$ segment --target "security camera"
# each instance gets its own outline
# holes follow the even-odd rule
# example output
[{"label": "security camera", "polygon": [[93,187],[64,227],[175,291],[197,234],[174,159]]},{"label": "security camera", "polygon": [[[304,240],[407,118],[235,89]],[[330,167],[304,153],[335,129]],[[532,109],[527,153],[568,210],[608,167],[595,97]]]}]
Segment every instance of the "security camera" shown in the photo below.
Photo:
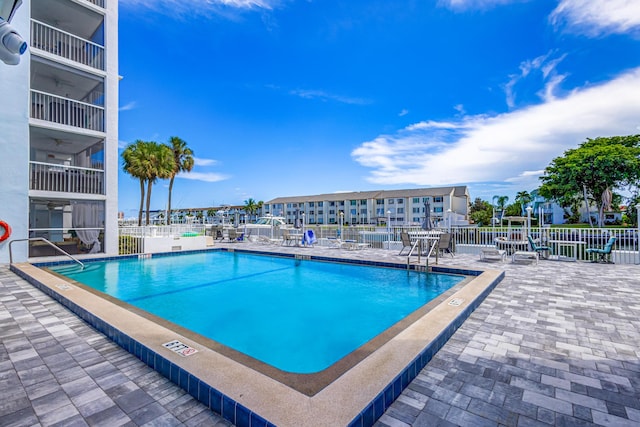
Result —
[{"label": "security camera", "polygon": [[27,44],[17,32],[4,19],[0,18],[0,59],[5,63],[9,65],[17,65],[20,61],[20,56],[27,50]]},{"label": "security camera", "polygon": [[21,4],[23,0],[0,0],[0,60],[9,65],[17,65],[20,61],[20,57],[26,50],[28,45],[16,31],[9,24],[15,13]]}]

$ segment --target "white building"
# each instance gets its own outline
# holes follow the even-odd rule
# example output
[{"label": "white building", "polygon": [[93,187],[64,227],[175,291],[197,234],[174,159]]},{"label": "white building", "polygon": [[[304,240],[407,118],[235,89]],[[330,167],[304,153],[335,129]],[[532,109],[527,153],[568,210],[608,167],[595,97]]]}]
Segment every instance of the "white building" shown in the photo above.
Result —
[{"label": "white building", "polygon": [[[0,194],[0,219],[8,223],[13,231],[11,237],[0,244],[0,263],[9,262],[9,240],[44,237],[71,253],[118,253],[117,195],[118,151],[118,0],[24,0],[10,24],[29,42],[29,50],[22,56],[19,66],[9,66],[0,62]],[[30,256],[52,255],[42,242],[29,242],[17,242],[12,245],[14,262],[24,261]]]},{"label": "white building", "polygon": [[377,224],[390,222],[393,226],[408,225],[420,225],[424,221],[427,202],[430,210],[430,217],[433,223],[443,225],[451,221],[452,224],[466,224],[468,220],[468,212],[470,204],[470,195],[466,186],[454,186],[456,187],[423,188],[400,190],[382,190],[338,193],[304,196],[280,197],[264,203],[263,213],[285,217],[289,223],[294,223],[297,209],[299,219],[304,212],[304,221],[308,224],[339,224],[341,220],[346,224]]}]

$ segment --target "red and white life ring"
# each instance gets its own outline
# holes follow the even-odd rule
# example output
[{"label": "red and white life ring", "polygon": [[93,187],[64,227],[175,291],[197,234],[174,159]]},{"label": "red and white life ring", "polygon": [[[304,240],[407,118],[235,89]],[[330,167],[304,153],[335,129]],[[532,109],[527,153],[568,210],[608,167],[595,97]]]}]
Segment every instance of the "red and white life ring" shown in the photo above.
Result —
[{"label": "red and white life ring", "polygon": [[11,234],[11,228],[8,223],[4,221],[0,221],[0,226],[4,231],[2,235],[0,235],[0,242],[2,242],[9,238]]}]

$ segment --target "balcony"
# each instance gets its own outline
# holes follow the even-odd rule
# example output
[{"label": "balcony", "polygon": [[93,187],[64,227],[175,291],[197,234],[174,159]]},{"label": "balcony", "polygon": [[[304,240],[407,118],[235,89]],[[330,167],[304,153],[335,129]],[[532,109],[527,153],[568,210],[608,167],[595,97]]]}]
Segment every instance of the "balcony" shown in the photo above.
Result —
[{"label": "balcony", "polygon": [[105,70],[104,47],[90,41],[81,38],[36,20],[31,19],[31,47],[35,48],[66,59],[103,71]]},{"label": "balcony", "polygon": [[104,171],[97,169],[70,166],[40,162],[30,161],[30,190],[61,192],[105,195],[104,188]]},{"label": "balcony", "polygon": [[31,118],[74,127],[101,132],[105,131],[104,117],[105,113],[104,108],[102,107],[71,99],[57,96],[47,93],[35,90],[31,90]]},{"label": "balcony", "polygon": [[87,0],[88,2],[100,7],[103,8],[105,7],[105,0]]}]

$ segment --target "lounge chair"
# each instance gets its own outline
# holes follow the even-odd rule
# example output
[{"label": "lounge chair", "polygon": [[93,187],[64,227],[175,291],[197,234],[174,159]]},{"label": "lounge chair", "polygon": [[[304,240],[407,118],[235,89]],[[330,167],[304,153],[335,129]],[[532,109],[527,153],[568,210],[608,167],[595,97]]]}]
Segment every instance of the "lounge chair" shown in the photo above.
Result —
[{"label": "lounge chair", "polygon": [[548,258],[550,253],[553,252],[551,248],[547,246],[538,246],[531,235],[528,235],[527,238],[533,252],[536,252],[544,258]]},{"label": "lounge chair", "polygon": [[587,248],[586,251],[587,254],[596,254],[597,258],[591,262],[598,262],[613,263],[611,260],[611,254],[613,246],[616,241],[616,237],[610,237],[608,241],[603,248]]},{"label": "lounge chair", "polygon": [[404,231],[403,230],[400,234],[401,241],[403,246],[401,250],[398,255],[403,255],[403,250],[404,252],[405,248],[409,248],[409,251],[412,247],[412,243],[410,239],[410,237],[408,233]]},{"label": "lounge chair", "polygon": [[503,262],[506,260],[506,250],[501,250],[497,248],[482,248],[480,254],[480,260],[482,261],[495,260],[499,260]]}]

